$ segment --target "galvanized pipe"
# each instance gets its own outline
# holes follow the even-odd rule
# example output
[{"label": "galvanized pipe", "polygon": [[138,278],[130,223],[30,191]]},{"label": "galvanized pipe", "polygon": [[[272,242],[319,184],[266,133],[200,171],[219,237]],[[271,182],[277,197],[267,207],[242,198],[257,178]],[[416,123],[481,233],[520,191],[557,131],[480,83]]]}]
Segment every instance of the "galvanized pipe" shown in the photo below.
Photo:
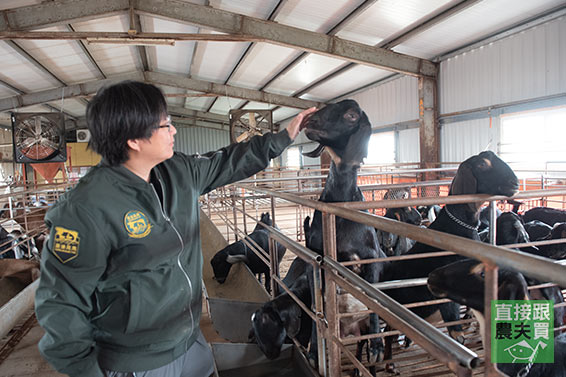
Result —
[{"label": "galvanized pipe", "polygon": [[[334,281],[330,278],[329,273],[325,273],[325,280],[326,285],[325,294],[325,312],[328,326],[326,338],[330,339],[339,338],[340,336],[339,320],[337,316],[337,308],[336,285]],[[323,245],[325,256],[337,260],[336,239],[336,227],[335,216],[330,214],[325,213],[322,217]],[[331,340],[328,344],[329,372],[329,377],[340,377],[341,373],[341,358],[339,345]]]},{"label": "galvanized pipe", "polygon": [[[435,358],[448,365],[454,365],[453,361],[457,360],[459,364],[471,369],[476,367],[479,361],[477,355],[451,338],[447,337],[429,323],[422,319],[382,292],[376,289],[369,283],[356,274],[335,261],[325,258],[322,266],[326,269],[328,274],[332,273],[331,269],[337,271],[341,276],[333,274],[332,278],[337,280],[340,284],[345,286],[351,294],[381,316],[394,328],[403,328],[406,335],[420,345]],[[361,291],[355,288],[358,286]]]},{"label": "galvanized pipe", "polygon": [[[467,257],[478,259],[484,262],[515,269],[529,276],[546,281],[552,281],[566,287],[566,267],[559,264],[549,259],[497,246],[490,245],[477,241],[434,230],[421,228],[417,226],[399,222],[367,213],[344,208],[332,203],[321,202],[302,198],[286,193],[280,193],[270,190],[256,188],[259,192],[269,193],[274,196],[313,208],[322,212],[327,212],[352,221],[362,223],[388,232],[393,233],[442,249],[456,252]],[[508,199],[506,197],[497,197],[489,196],[490,200]],[[476,197],[476,201],[485,201]]]}]

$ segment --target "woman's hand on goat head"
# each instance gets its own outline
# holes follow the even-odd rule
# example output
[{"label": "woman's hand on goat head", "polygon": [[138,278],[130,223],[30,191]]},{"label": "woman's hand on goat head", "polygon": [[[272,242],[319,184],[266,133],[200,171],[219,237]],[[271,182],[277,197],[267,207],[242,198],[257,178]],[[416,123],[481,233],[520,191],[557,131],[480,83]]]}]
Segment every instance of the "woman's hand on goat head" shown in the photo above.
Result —
[{"label": "woman's hand on goat head", "polygon": [[288,133],[290,138],[294,140],[302,129],[302,125],[304,121],[310,114],[314,113],[317,109],[316,107],[312,107],[310,108],[305,110],[301,112],[292,120],[287,128]]}]

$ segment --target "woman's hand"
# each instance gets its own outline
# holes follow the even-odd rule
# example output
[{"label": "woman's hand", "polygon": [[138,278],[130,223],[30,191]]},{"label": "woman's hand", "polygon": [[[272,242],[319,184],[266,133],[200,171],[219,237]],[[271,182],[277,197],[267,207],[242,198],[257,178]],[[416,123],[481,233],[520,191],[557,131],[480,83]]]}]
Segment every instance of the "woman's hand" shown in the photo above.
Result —
[{"label": "woman's hand", "polygon": [[301,130],[301,126],[306,117],[316,111],[317,109],[316,107],[312,107],[310,108],[305,110],[296,115],[296,116],[290,123],[286,129],[287,129],[290,138],[293,140],[295,139]]}]

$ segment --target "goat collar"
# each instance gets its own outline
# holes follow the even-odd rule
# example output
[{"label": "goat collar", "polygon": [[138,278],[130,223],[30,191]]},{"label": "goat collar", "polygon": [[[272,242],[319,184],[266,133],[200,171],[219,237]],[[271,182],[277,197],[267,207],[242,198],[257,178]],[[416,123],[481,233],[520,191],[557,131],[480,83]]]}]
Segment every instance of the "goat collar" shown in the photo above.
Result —
[{"label": "goat collar", "polygon": [[470,225],[466,223],[459,219],[451,213],[448,209],[448,205],[445,205],[444,208],[449,218],[459,225],[465,228],[473,231],[477,231],[479,226],[479,224],[475,226]]}]

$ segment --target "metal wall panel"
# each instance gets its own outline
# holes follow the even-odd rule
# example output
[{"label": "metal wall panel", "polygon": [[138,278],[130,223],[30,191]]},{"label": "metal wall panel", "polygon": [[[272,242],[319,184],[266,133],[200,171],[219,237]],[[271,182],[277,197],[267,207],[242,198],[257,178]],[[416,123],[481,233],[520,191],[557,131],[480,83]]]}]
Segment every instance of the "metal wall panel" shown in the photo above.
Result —
[{"label": "metal wall panel", "polygon": [[496,104],[500,104],[557,94],[566,92],[566,30],[566,17],[562,17],[471,51],[443,61],[440,68],[440,110],[442,114],[477,108]]},{"label": "metal wall panel", "polygon": [[404,76],[360,93],[355,94],[351,98],[357,101],[368,116],[373,128],[400,122],[418,119],[418,80],[412,77]]},{"label": "metal wall panel", "polygon": [[498,131],[498,122],[492,122],[491,128],[489,118],[443,124],[441,128],[441,157],[441,161],[448,162],[458,162],[463,161],[469,157],[485,150],[491,150],[497,153]]},{"label": "metal wall panel", "polygon": [[410,129],[402,130],[398,132],[397,149],[397,162],[403,163],[408,162],[416,162],[420,161],[419,129],[420,128],[412,128]]},{"label": "metal wall panel", "polygon": [[174,150],[188,154],[204,153],[217,150],[230,144],[229,133],[227,130],[214,130],[209,128],[197,127],[178,127],[175,137],[175,143]]}]

